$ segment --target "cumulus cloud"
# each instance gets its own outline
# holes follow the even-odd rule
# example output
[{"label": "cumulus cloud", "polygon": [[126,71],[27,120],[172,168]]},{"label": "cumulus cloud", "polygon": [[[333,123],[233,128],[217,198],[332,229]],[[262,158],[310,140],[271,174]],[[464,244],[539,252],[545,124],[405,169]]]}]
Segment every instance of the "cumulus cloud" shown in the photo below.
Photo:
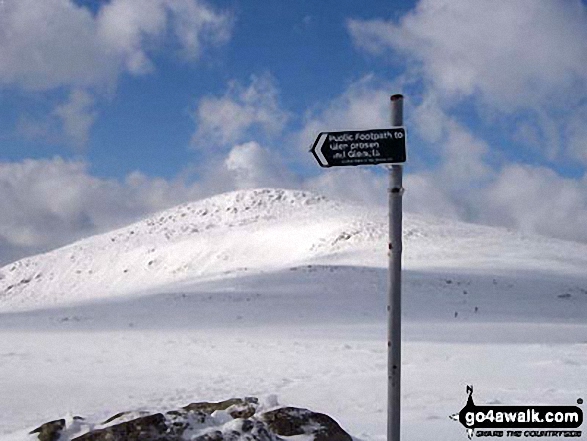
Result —
[{"label": "cumulus cloud", "polygon": [[317,134],[322,131],[351,130],[361,130],[382,127],[388,127],[390,123],[390,92],[397,89],[394,85],[376,80],[373,75],[368,75],[355,82],[351,83],[347,89],[339,96],[330,101],[326,106],[310,110],[306,116],[304,127],[301,134],[302,144],[311,143]]},{"label": "cumulus cloud", "polygon": [[461,194],[456,201],[454,195],[442,185],[442,178],[438,173],[430,171],[414,173],[407,173],[404,178],[404,186],[406,190],[403,202],[406,211],[431,215],[443,218],[458,220],[462,220],[466,219],[467,208]]},{"label": "cumulus cloud", "polygon": [[80,237],[109,229],[126,223],[143,215],[189,199],[196,199],[202,192],[197,186],[191,186],[180,180],[174,181],[149,178],[137,172],[131,174],[122,182],[115,180],[98,178],[89,174],[87,163],[54,158],[45,160],[27,160],[11,163],[0,163],[0,206],[8,208],[0,211],[0,242],[5,243],[0,252],[0,262],[67,243]]},{"label": "cumulus cloud", "polygon": [[142,74],[153,68],[147,49],[166,38],[168,34],[175,35],[180,48],[187,56],[195,58],[201,55],[203,43],[216,44],[224,42],[229,38],[232,20],[229,14],[218,12],[200,0],[152,0],[147,2],[136,0],[113,0],[103,5],[96,15],[68,0],[5,0],[0,18],[0,84],[16,85],[29,90],[49,90],[59,87],[112,87],[121,73]]},{"label": "cumulus cloud", "polygon": [[561,177],[551,170],[544,167],[534,167],[522,165],[512,165],[504,168],[492,184],[486,188],[482,200],[486,203],[482,215],[482,220],[490,223],[515,227],[525,232],[541,234],[567,239],[587,241],[587,175],[578,180]]},{"label": "cumulus cloud", "polygon": [[225,94],[221,97],[209,96],[200,100],[194,117],[198,127],[192,138],[193,145],[199,148],[214,148],[218,146],[225,146],[244,141],[246,137],[251,135],[250,129],[260,129],[264,134],[273,135],[278,134],[283,129],[288,118],[287,112],[282,109],[279,103],[279,93],[273,79],[269,74],[259,76],[253,75],[247,87],[236,81],[231,81]]},{"label": "cumulus cloud", "polygon": [[442,143],[444,155],[443,162],[441,169],[444,179],[443,185],[460,192],[467,191],[473,191],[484,183],[491,177],[492,171],[485,161],[485,156],[489,150],[487,144],[482,140],[477,138],[464,128],[456,123],[452,123],[448,128],[448,137],[446,142]]},{"label": "cumulus cloud", "polygon": [[583,164],[587,165],[587,106],[581,106],[575,110],[570,118],[565,130],[564,138],[568,144],[572,157]]},{"label": "cumulus cloud", "polygon": [[0,206],[9,208],[0,211],[0,264],[31,254],[66,244],[82,237],[102,232],[131,222],[149,214],[184,202],[197,200],[220,192],[257,187],[299,187],[299,183],[273,153],[255,142],[234,146],[226,156],[212,160],[196,182],[180,175],[173,180],[147,176],[137,171],[131,173],[121,180],[98,178],[89,173],[88,163],[57,158],[38,160],[28,159],[21,162],[0,162]]},{"label": "cumulus cloud", "polygon": [[[566,178],[546,167],[517,164],[507,165],[498,170],[490,169],[484,162],[469,158],[464,163],[473,161],[474,167],[481,167],[486,173],[461,173],[462,164],[446,162],[434,169],[407,174],[404,180],[404,185],[407,190],[404,200],[405,207],[409,211],[477,223],[509,227],[530,234],[538,234],[572,240],[587,241],[587,174],[579,179]],[[460,141],[467,143],[484,143],[468,134],[464,134]],[[446,142],[455,142],[449,138]]]},{"label": "cumulus cloud", "polygon": [[210,45],[214,46],[226,43],[230,38],[231,34],[232,16],[228,13],[219,13],[201,2],[187,1],[167,0],[166,5],[172,11],[173,29],[182,49],[182,54],[189,59],[197,58],[202,52],[205,45]]},{"label": "cumulus cloud", "polygon": [[98,115],[95,96],[85,90],[76,88],[71,90],[65,101],[58,103],[47,115],[34,117],[26,115],[20,115],[16,128],[18,134],[29,140],[41,140],[47,143],[68,145],[77,151],[83,150],[89,140],[91,129]]},{"label": "cumulus cloud", "polygon": [[562,177],[549,168],[515,164],[504,167],[483,186],[472,192],[459,192],[443,185],[444,173],[437,171],[422,172],[409,174],[404,181],[407,189],[404,200],[405,210],[442,217],[511,228],[529,234],[538,234],[570,240],[587,241],[587,181],[585,177],[578,180]]},{"label": "cumulus cloud", "polygon": [[[406,209],[469,221],[509,226],[523,231],[570,239],[587,240],[585,217],[587,213],[587,175],[583,167],[587,164],[587,115],[584,104],[587,99],[587,46],[576,43],[587,38],[587,7],[579,0],[538,2],[527,0],[503,3],[492,0],[420,0],[414,9],[395,20],[348,20],[347,27],[357,48],[396,63],[404,63],[410,80],[420,86],[413,108],[409,108],[408,123],[413,137],[420,141],[419,149],[435,159],[434,163],[419,162],[420,169],[406,175]],[[511,149],[523,147],[540,161],[555,166],[573,161],[583,168],[583,178],[569,178],[549,167],[519,164],[503,158]],[[502,130],[515,146],[505,148],[489,144],[475,126],[468,127],[464,122],[461,104],[476,112],[482,127]]]},{"label": "cumulus cloud", "polygon": [[94,98],[84,90],[74,89],[71,93],[67,102],[57,106],[54,110],[54,114],[61,120],[65,134],[70,142],[76,147],[81,147],[85,145],[89,138],[89,132],[97,116],[94,107]]},{"label": "cumulus cloud", "polygon": [[527,0],[505,3],[492,0],[421,0],[415,9],[405,15],[399,21],[369,20],[349,20],[348,27],[356,45],[373,53],[380,54],[393,50],[415,63],[428,81],[432,82],[437,90],[449,95],[479,95],[483,100],[504,110],[543,105],[553,100],[557,104],[562,96],[572,99],[574,93],[584,87],[587,79],[587,46],[576,43],[587,39],[587,8],[580,0],[539,2]]},{"label": "cumulus cloud", "polygon": [[[500,166],[495,159],[495,148],[451,114],[449,109],[443,108],[438,94],[428,91],[416,105],[406,102],[406,121],[408,128],[408,155],[417,157],[406,164],[404,178],[405,193],[404,204],[407,211],[472,222],[510,227],[521,231],[574,240],[587,241],[587,175],[580,179],[565,178],[549,168],[515,164]],[[309,113],[309,118],[298,136],[309,144],[320,131],[354,128],[365,129],[388,125],[389,109],[389,90],[401,90],[401,85],[379,84],[371,78],[366,78],[354,84],[322,109]],[[338,198],[379,205],[386,203],[387,174],[379,167],[343,167],[329,169],[304,180],[303,187]],[[438,162],[431,165],[417,160],[423,150],[432,151],[438,158]],[[584,146],[580,122],[584,116],[578,113],[574,133],[579,149]],[[308,159],[315,168],[314,160],[308,155]]]},{"label": "cumulus cloud", "polygon": [[[412,127],[437,149],[441,159],[438,165],[427,170],[409,174],[406,179],[406,206],[408,210],[468,221],[511,227],[529,233],[542,234],[566,239],[587,240],[587,229],[585,221],[587,214],[587,174],[579,179],[566,178],[546,167],[509,163],[500,167],[490,166],[489,156],[493,153],[490,145],[472,131],[460,124],[441,107],[434,95],[429,95],[413,110]],[[536,136],[531,131],[523,136]]]},{"label": "cumulus cloud", "polygon": [[[405,61],[412,77],[420,79],[429,93],[437,94],[447,108],[469,100],[475,103],[479,115],[491,124],[504,120],[515,121],[512,139],[550,162],[572,158],[587,165],[587,159],[576,146],[576,126],[568,126],[576,108],[587,100],[587,46],[576,42],[587,40],[587,6],[579,0],[557,0],[541,2],[526,0],[505,3],[492,0],[420,0],[414,9],[397,20],[349,20],[347,26],[356,46],[360,49],[396,62]],[[572,132],[574,137],[570,142],[564,136]]]},{"label": "cumulus cloud", "polygon": [[431,98],[426,100],[414,110],[413,128],[424,133],[426,129],[432,127],[430,140],[438,149],[442,159],[436,167],[408,175],[406,179],[406,206],[407,210],[468,221],[510,227],[528,233],[583,241],[587,241],[587,173],[578,179],[566,178],[546,167],[510,163],[498,168],[490,167],[488,157],[492,149],[486,142],[445,113]]},{"label": "cumulus cloud", "polygon": [[[444,159],[433,173],[442,177],[442,186],[457,194],[474,191],[491,177],[493,170],[484,162],[490,147],[482,140],[476,137],[454,118],[447,114],[431,93],[417,107],[407,101],[406,107],[411,113],[407,114],[407,123],[409,127],[408,142],[410,152],[410,133],[417,132],[418,136],[434,146],[435,152]],[[339,96],[322,108],[308,112],[304,126],[296,136],[296,143],[307,152],[319,132],[343,130],[361,130],[390,127],[390,91],[399,91],[403,85],[377,81],[371,74],[353,83]],[[385,202],[385,189],[387,185],[385,174],[379,173],[383,167],[354,167],[341,170],[333,168],[323,172],[317,177],[309,179],[306,184],[310,189],[314,188],[325,193],[367,203]],[[308,153],[304,154],[305,162],[315,167],[315,161]],[[422,179],[416,179],[417,187],[423,191],[430,186],[424,184]],[[412,204],[413,209],[420,211],[420,203]],[[417,200],[428,201],[429,197],[423,198]],[[435,211],[423,210],[430,213],[436,213]],[[425,148],[418,145],[418,149]]]},{"label": "cumulus cloud", "polygon": [[366,205],[376,205],[383,206],[387,200],[387,190],[388,181],[386,173],[374,173],[374,171],[365,168],[357,167],[341,168],[332,168],[314,177],[307,178],[303,182],[303,188],[317,193],[322,194],[334,199],[359,203]]},{"label": "cumulus cloud", "polygon": [[111,81],[117,74],[120,62],[116,56],[109,55],[106,47],[96,38],[97,30],[97,19],[93,18],[89,11],[78,7],[68,0],[51,0],[40,2],[32,0],[8,0],[3,3],[2,15],[0,13],[0,83],[17,85],[28,89],[45,90],[65,85],[83,86]]},{"label": "cumulus cloud", "polygon": [[[57,105],[51,114],[36,120],[21,116],[17,131],[29,137],[39,137],[50,140],[64,140],[78,149],[87,142],[90,129],[97,116],[93,108],[96,96],[114,91],[121,75],[143,75],[155,69],[152,56],[159,47],[174,48],[187,60],[199,59],[205,48],[224,43],[229,39],[233,22],[231,14],[217,11],[202,0],[112,0],[104,3],[95,14],[69,0],[3,0],[0,15],[0,87],[17,87],[29,92],[69,91],[68,101]],[[56,118],[64,133],[57,133],[54,127]]]},{"label": "cumulus cloud", "polygon": [[233,147],[224,161],[224,166],[234,183],[234,187],[240,189],[263,187],[288,187],[294,180],[293,176],[286,168],[276,154],[269,150],[252,141],[239,145]]}]

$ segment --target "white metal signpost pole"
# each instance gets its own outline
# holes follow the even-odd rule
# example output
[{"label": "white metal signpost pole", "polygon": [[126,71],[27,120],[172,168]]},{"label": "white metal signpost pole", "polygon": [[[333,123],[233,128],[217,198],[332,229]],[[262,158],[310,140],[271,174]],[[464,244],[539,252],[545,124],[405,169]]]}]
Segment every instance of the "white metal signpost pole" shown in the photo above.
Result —
[{"label": "white metal signpost pole", "polygon": [[362,165],[390,164],[389,168],[389,272],[388,315],[388,408],[387,441],[400,441],[400,389],[401,357],[401,265],[402,243],[402,197],[403,193],[402,180],[403,169],[401,163],[406,162],[406,132],[403,126],[403,95],[392,95],[391,100],[391,122],[392,128],[361,131],[325,132],[319,133],[310,150],[321,167],[353,166]]},{"label": "white metal signpost pole", "polygon": [[[388,324],[388,408],[387,441],[400,441],[401,371],[401,266],[402,244],[402,199],[403,191],[402,182],[403,168],[402,164],[393,164],[388,166],[389,174],[389,186],[388,190],[389,204],[389,259]],[[391,126],[400,128],[403,124],[403,96],[399,94],[391,96]]]}]

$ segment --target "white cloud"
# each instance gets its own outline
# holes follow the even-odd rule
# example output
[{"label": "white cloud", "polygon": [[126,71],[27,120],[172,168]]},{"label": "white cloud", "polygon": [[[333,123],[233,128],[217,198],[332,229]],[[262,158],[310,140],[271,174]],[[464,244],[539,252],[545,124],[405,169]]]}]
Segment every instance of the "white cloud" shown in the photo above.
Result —
[{"label": "white cloud", "polygon": [[[434,134],[427,140],[437,147],[441,162],[434,168],[426,171],[408,175],[406,179],[406,206],[408,210],[468,221],[511,227],[529,233],[535,233],[567,239],[587,241],[587,176],[580,179],[565,178],[548,168],[510,163],[499,169],[492,168],[488,163],[488,156],[492,153],[489,145],[442,110],[433,96],[429,96],[414,110],[413,129],[419,132]],[[517,136],[537,136],[531,131]]]},{"label": "white cloud", "polygon": [[180,176],[172,180],[149,177],[138,171],[131,173],[122,180],[99,178],[91,175],[85,162],[64,160],[58,157],[51,159],[38,160],[28,159],[21,162],[0,162],[0,206],[10,208],[0,211],[0,264],[30,254],[46,250],[72,242],[76,239],[124,225],[148,214],[183,202],[196,200],[221,192],[254,187],[296,187],[300,185],[272,153],[255,142],[234,146],[226,157],[208,162],[197,183]]},{"label": "white cloud", "polygon": [[449,118],[443,110],[440,104],[438,97],[432,93],[428,93],[419,105],[414,107],[410,117],[416,126],[422,139],[430,143],[438,142],[443,136]]},{"label": "white cloud", "polygon": [[166,5],[173,12],[174,32],[182,48],[183,55],[189,58],[197,58],[201,53],[205,44],[213,46],[226,43],[229,40],[231,32],[232,16],[228,13],[220,14],[208,7],[203,7],[202,2],[187,1],[167,0]]},{"label": "white cloud", "polygon": [[410,77],[424,84],[425,94],[435,95],[444,109],[454,110],[460,103],[474,104],[479,116],[487,123],[501,131],[515,120],[515,127],[511,131],[511,139],[521,143],[528,151],[539,155],[547,161],[578,159],[586,166],[587,159],[576,146],[578,131],[576,125],[570,125],[576,109],[587,100],[587,45],[578,43],[587,40],[587,6],[579,0],[568,0],[500,2],[493,0],[420,0],[414,9],[397,20],[349,20],[347,26],[355,44],[359,48],[397,63],[403,61],[407,63]]},{"label": "white cloud", "polygon": [[489,223],[511,226],[526,232],[548,235],[565,239],[587,241],[587,175],[579,180],[564,178],[547,168],[518,165],[512,165],[504,168],[492,184],[485,190],[484,195],[478,202],[481,213],[480,220]]},{"label": "white cloud", "polygon": [[267,74],[262,76],[252,76],[250,83],[246,88],[236,81],[229,82],[228,91],[221,97],[206,96],[199,103],[194,116],[197,124],[197,130],[191,139],[195,146],[201,148],[214,148],[219,145],[224,146],[243,141],[250,134],[250,130],[256,128],[269,135],[276,135],[283,129],[288,118],[288,114],[280,106],[278,97],[279,93],[271,76]]},{"label": "white cloud", "polygon": [[78,151],[83,149],[88,141],[91,129],[97,117],[95,96],[82,89],[75,88],[71,90],[66,100],[56,105],[51,112],[44,116],[35,117],[20,115],[16,128],[18,134],[29,140],[40,140],[52,144],[66,144]]},{"label": "white cloud", "polygon": [[340,168],[331,168],[315,177],[306,179],[303,183],[303,188],[317,193],[322,194],[334,199],[358,202],[367,205],[382,205],[386,203],[387,199],[387,173],[376,174],[373,169],[368,169],[360,167],[342,167]]},{"label": "white cloud", "polygon": [[[438,155],[443,159],[437,173],[442,175],[442,185],[456,192],[468,192],[480,186],[491,177],[492,172],[485,162],[489,147],[443,110],[434,96],[431,94],[417,107],[406,101],[406,107],[413,115],[407,114],[406,122],[409,126],[408,141],[408,157],[412,148],[423,149],[420,145],[412,146],[410,133],[417,133],[420,137],[433,144]],[[330,102],[323,109],[309,113],[305,124],[296,138],[298,145],[307,151],[319,132],[342,130],[361,130],[386,127],[390,127],[390,91],[402,90],[401,84],[377,83],[372,76],[368,76],[348,86],[347,90]],[[379,181],[369,174],[358,173],[361,167],[343,173],[329,169],[322,174],[342,176],[335,184],[341,193],[360,194],[362,190],[354,191],[353,188],[367,187],[372,188],[379,186]],[[305,153],[305,161],[314,164],[315,160]],[[336,178],[324,178],[324,185],[328,185]],[[362,185],[356,179],[366,179]],[[377,198],[364,197],[363,200],[373,200]]]},{"label": "white cloud", "polygon": [[[406,208],[411,211],[474,222],[479,222],[479,211],[483,204],[476,205],[479,193],[495,179],[496,173],[486,162],[491,151],[490,146],[441,108],[435,96],[430,93],[419,106],[413,107],[410,129],[431,145],[426,148],[435,148],[435,153],[439,158],[439,163],[433,167],[427,166],[426,170],[408,174],[406,178],[406,186],[409,190],[406,197]],[[418,145],[410,148],[424,148]]]},{"label": "white cloud", "polygon": [[290,185],[293,179],[290,173],[285,168],[277,156],[272,152],[262,147],[256,142],[250,142],[240,145],[234,146],[224,161],[224,166],[229,176],[234,183],[234,187],[239,189],[263,187],[286,187]]},{"label": "white cloud", "polygon": [[517,164],[511,160],[503,166],[503,153],[516,153],[487,143],[463,122],[460,104],[473,105],[483,123],[495,130],[511,129],[511,139],[525,146],[538,162],[577,161],[579,166],[587,164],[587,118],[584,103],[587,99],[587,46],[579,42],[587,40],[587,7],[579,0],[497,2],[492,0],[420,0],[414,9],[397,20],[348,20],[348,29],[357,47],[394,62],[407,61],[407,79],[422,85],[421,102],[409,111],[408,120],[411,133],[416,133],[428,155],[434,154],[439,163],[406,176],[405,206],[410,210],[466,220],[507,226],[528,232],[587,241],[587,173],[580,179],[567,178],[549,168]]},{"label": "white cloud", "polygon": [[350,84],[346,90],[339,96],[330,101],[326,107],[318,109],[306,115],[306,130],[315,130],[319,127],[318,131],[351,130],[359,130],[383,127],[390,127],[390,96],[395,87],[389,83],[384,83],[376,81],[373,75],[368,75]]},{"label": "white cloud", "polygon": [[0,15],[0,83],[18,85],[28,89],[45,90],[64,85],[86,85],[111,81],[117,74],[119,61],[116,56],[110,56],[96,36],[96,21],[86,9],[76,7],[73,3],[67,0],[49,0],[41,2],[33,0],[6,0]]},{"label": "white cloud", "polygon": [[406,211],[427,214],[444,218],[457,219],[464,219],[466,216],[466,210],[463,206],[464,199],[460,197],[459,200],[454,200],[454,195],[449,192],[442,184],[442,180],[441,176],[434,172],[422,172],[418,173],[410,173],[405,175],[404,182],[405,191],[403,202]]},{"label": "white cloud", "polygon": [[[233,21],[230,14],[216,11],[202,0],[114,0],[104,2],[97,13],[93,14],[86,8],[78,6],[71,0],[3,0],[0,15],[0,87],[18,87],[30,92],[45,92],[62,89],[70,92],[68,102],[59,104],[45,121],[21,116],[17,130],[29,137],[41,137],[52,141],[65,139],[77,149],[87,142],[90,129],[96,117],[93,105],[97,95],[115,90],[120,75],[144,75],[155,68],[151,55],[165,44],[166,49],[174,46],[186,59],[193,60],[199,58],[206,47],[222,44],[229,39]],[[63,127],[63,134],[56,133],[55,125]],[[166,44],[170,39],[175,44]]]},{"label": "white cloud", "polygon": [[430,214],[437,216],[511,228],[530,234],[540,234],[552,237],[587,242],[587,177],[578,180],[561,177],[549,168],[515,164],[505,167],[493,176],[491,180],[473,192],[460,192],[444,185],[444,174],[438,171],[409,174],[404,181],[407,190],[404,197],[404,205],[408,211]]},{"label": "white cloud", "polygon": [[139,173],[132,173],[124,182],[97,178],[89,174],[86,163],[55,158],[50,160],[26,160],[14,163],[0,163],[0,206],[10,208],[0,211],[0,241],[6,245],[0,252],[0,262],[33,252],[47,249],[67,243],[77,238],[119,226],[145,214],[186,200],[199,198],[202,189],[179,180],[175,181],[148,178]]},{"label": "white cloud", "polygon": [[148,71],[153,67],[143,48],[143,43],[145,39],[158,37],[165,29],[167,20],[164,2],[158,1],[142,2],[141,8],[134,0],[117,0],[102,8],[97,16],[96,23],[95,38],[106,51],[113,57],[118,58],[124,69],[133,74],[140,74]]},{"label": "white cloud", "polygon": [[583,106],[575,110],[575,111],[569,120],[565,130],[564,136],[569,147],[571,154],[574,159],[578,160],[583,164],[587,165],[587,106]]},{"label": "white cloud", "polygon": [[587,9],[580,0],[550,1],[519,0],[514,2],[503,2],[491,0],[421,0],[415,9],[402,17],[398,22],[378,20],[349,20],[348,28],[357,46],[376,54],[396,53],[415,63],[435,89],[449,96],[479,95],[483,101],[506,111],[542,105],[565,106],[564,100],[577,101],[576,92],[584,98],[587,75],[587,46],[580,43],[587,39]]},{"label": "white cloud", "polygon": [[428,93],[419,105],[412,107],[413,116],[408,120],[412,123],[409,127],[434,148],[441,161],[439,168],[443,176],[441,185],[460,191],[468,191],[469,187],[476,188],[492,176],[491,168],[485,162],[490,149],[486,142],[476,136],[455,118],[450,116],[441,106],[438,97],[433,93]]},{"label": "white cloud", "polygon": [[[419,80],[424,86],[426,94],[434,95],[445,109],[453,109],[463,102],[473,103],[482,119],[500,130],[507,126],[512,140],[522,144],[525,148],[549,162],[574,159],[587,166],[581,123],[577,123],[577,111],[587,99],[587,45],[580,43],[587,40],[587,7],[581,0],[521,0],[513,2],[502,2],[493,0],[420,0],[414,9],[397,20],[349,20],[347,25],[356,46],[371,53],[408,63],[410,76]],[[509,129],[515,120],[516,127]]]},{"label": "white cloud", "polygon": [[[488,168],[483,161],[473,153],[464,159],[465,163],[448,159],[437,168],[429,171],[408,174],[405,179],[406,194],[404,199],[406,210],[477,223],[509,227],[531,234],[538,234],[572,240],[587,241],[587,174],[580,179],[564,178],[549,168],[515,164],[507,165],[496,171]],[[485,144],[468,133],[462,133],[463,128],[458,128],[456,136],[449,137],[446,142],[464,142],[464,145]],[[450,150],[452,146],[445,146],[443,151]],[[467,163],[472,163],[473,167],[467,167]]]},{"label": "white cloud", "polygon": [[75,88],[71,93],[67,102],[58,106],[54,110],[54,114],[61,120],[65,134],[71,143],[78,148],[84,146],[88,140],[90,130],[97,116],[94,107],[94,98],[86,92]]},{"label": "white cloud", "polygon": [[[417,106],[406,103],[408,129],[413,135],[429,144],[408,143],[408,156],[417,155],[415,149],[434,149],[440,163],[433,166],[426,166],[425,170],[413,171],[414,160],[406,164],[404,176],[405,195],[404,204],[407,211],[429,214],[442,217],[509,227],[529,233],[536,233],[561,238],[587,241],[587,175],[581,179],[564,178],[548,168],[517,165],[508,165],[500,169],[490,166],[490,156],[495,154],[490,145],[441,107],[439,96],[430,91]],[[362,129],[375,127],[374,122],[387,126],[389,90],[401,90],[400,86],[378,85],[369,78],[350,86],[341,96],[334,99],[320,112],[312,112],[299,137],[311,142],[319,131],[353,128]],[[377,167],[346,167],[329,169],[303,182],[304,188],[321,192],[333,197],[381,205],[386,203],[387,173],[377,173]],[[580,121],[585,116],[578,113],[576,125],[576,138],[583,141]],[[306,153],[313,166],[317,167],[312,158]]]},{"label": "white cloud", "polygon": [[113,87],[121,73],[143,74],[153,67],[147,50],[158,42],[162,42],[170,32],[175,35],[183,52],[193,58],[201,54],[203,42],[214,44],[226,41],[229,35],[232,21],[229,15],[217,12],[200,0],[152,0],[147,2],[136,0],[113,0],[104,4],[96,15],[92,15],[88,9],[77,6],[70,0],[5,0],[0,18],[0,84],[16,85],[29,90],[49,90],[60,86],[73,87]]},{"label": "white cloud", "polygon": [[486,164],[485,158],[489,150],[489,148],[483,140],[477,138],[468,130],[454,121],[450,121],[446,127],[447,137],[445,141],[440,143],[442,151],[442,164],[440,170],[443,177],[442,185],[459,192],[474,191],[482,185],[491,177],[492,171],[490,167]]}]

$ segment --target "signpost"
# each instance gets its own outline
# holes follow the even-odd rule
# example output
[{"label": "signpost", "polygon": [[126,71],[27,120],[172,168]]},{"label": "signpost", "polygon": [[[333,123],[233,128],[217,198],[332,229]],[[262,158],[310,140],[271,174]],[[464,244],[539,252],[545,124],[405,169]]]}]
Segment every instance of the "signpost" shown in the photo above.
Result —
[{"label": "signpost", "polygon": [[401,365],[401,265],[402,243],[402,198],[404,190],[402,184],[403,167],[401,163],[406,162],[406,150],[405,146],[406,134],[403,125],[403,96],[398,94],[391,96],[391,124],[394,128],[359,131],[327,132],[320,133],[312,146],[311,151],[321,167],[388,164],[389,176],[388,200],[389,206],[389,246],[388,323],[388,402],[387,441],[400,441]]},{"label": "signpost", "polygon": [[319,134],[311,150],[321,167],[344,166],[390,163],[401,163],[406,161],[405,138],[405,130],[401,127],[391,129],[381,129],[362,131],[324,132]]}]

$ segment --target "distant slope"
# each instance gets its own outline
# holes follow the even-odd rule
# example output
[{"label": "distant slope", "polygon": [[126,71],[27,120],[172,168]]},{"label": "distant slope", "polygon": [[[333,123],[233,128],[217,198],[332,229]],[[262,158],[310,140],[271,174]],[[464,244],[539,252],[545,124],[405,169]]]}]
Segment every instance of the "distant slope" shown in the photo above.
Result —
[{"label": "distant slope", "polygon": [[[0,268],[0,311],[53,306],[154,291],[168,284],[221,277],[242,272],[273,271],[306,263],[341,264],[386,267],[387,218],[384,212],[332,201],[308,192],[274,189],[259,189],[228,193],[163,211],[131,225],[105,234],[87,238],[48,253],[27,258]],[[538,237],[527,237],[501,229],[406,215],[404,226],[404,255],[407,268],[456,268],[508,270],[537,269],[582,274],[587,267],[587,245]]]}]

